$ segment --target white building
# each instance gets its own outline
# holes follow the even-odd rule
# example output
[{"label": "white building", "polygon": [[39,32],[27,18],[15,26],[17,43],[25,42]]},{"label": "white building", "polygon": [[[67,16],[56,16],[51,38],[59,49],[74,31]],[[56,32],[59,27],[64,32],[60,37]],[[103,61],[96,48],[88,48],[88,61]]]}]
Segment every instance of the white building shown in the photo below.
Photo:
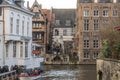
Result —
[{"label": "white building", "polygon": [[70,49],[70,47],[74,46],[73,45],[73,41],[74,33],[73,35],[74,31],[75,18],[76,12],[75,14],[75,9],[53,9],[53,13],[55,14],[55,26],[53,28],[53,44],[60,43],[61,44],[60,47],[62,48],[62,52],[60,53],[65,54],[63,53],[67,54],[71,52]]},{"label": "white building", "polygon": [[3,1],[0,5],[0,48],[0,64],[1,66],[6,65],[12,66],[13,65],[18,65],[25,66],[26,68],[35,67],[33,66],[37,67],[41,58],[39,58],[37,59],[32,57],[32,26],[32,19],[33,13],[32,13],[24,7],[24,0],[3,0]]}]

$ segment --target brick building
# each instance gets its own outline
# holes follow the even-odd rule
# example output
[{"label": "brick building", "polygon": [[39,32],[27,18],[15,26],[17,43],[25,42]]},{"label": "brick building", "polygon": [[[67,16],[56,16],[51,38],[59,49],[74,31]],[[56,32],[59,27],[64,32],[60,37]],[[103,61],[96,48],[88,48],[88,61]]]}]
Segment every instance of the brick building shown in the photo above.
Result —
[{"label": "brick building", "polygon": [[100,36],[100,31],[106,27],[109,27],[112,22],[113,18],[115,21],[118,17],[118,8],[119,8],[118,6],[120,1],[118,0],[77,0],[77,14],[76,31],[77,29],[76,34],[76,44],[79,56],[80,63],[94,63],[96,58],[97,58],[100,53],[102,48]]}]

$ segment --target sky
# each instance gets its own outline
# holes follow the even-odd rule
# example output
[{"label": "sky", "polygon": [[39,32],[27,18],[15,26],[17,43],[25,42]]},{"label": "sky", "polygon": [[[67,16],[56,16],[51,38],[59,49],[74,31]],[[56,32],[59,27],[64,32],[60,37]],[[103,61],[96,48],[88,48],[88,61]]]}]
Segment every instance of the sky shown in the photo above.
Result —
[{"label": "sky", "polygon": [[[42,7],[42,8],[46,9],[44,8],[49,9],[52,7],[55,8],[76,8],[76,6],[77,0],[37,0],[40,5],[41,3]],[[27,5],[27,1],[29,1],[29,6],[31,7],[33,3],[35,0],[25,0],[25,7]]]}]

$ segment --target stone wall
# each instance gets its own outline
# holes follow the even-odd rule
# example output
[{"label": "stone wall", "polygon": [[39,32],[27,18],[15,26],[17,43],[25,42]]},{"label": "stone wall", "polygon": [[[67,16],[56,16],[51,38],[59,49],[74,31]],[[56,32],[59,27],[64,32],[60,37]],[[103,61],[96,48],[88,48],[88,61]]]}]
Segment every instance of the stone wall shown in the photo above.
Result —
[{"label": "stone wall", "polygon": [[96,63],[97,69],[97,80],[120,80],[120,61],[116,60],[106,59],[97,59],[97,65]]}]

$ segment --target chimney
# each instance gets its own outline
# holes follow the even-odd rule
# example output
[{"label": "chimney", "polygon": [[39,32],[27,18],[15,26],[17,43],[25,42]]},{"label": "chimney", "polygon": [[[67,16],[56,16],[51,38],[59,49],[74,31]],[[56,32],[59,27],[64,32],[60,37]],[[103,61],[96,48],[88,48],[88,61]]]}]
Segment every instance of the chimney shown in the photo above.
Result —
[{"label": "chimney", "polygon": [[29,10],[29,1],[27,1],[27,7]]}]

